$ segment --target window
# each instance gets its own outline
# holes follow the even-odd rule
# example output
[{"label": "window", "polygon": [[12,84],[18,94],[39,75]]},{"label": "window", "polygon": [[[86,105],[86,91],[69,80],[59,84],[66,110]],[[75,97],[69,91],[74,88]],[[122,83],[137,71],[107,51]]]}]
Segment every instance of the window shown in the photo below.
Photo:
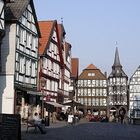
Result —
[{"label": "window", "polygon": [[25,37],[25,30],[24,30],[20,28],[20,43],[24,45]]},{"label": "window", "polygon": [[107,96],[107,90],[105,89],[103,89],[103,96]]},{"label": "window", "polygon": [[27,38],[26,42],[27,40],[26,44],[27,46],[26,47],[30,49],[31,49],[32,41],[32,35],[28,33],[27,34]]},{"label": "window", "polygon": [[20,73],[24,74],[25,72],[25,66],[24,57],[22,56],[19,57],[19,64],[20,62],[19,66],[20,64],[19,71]]},{"label": "window", "polygon": [[96,96],[99,96],[99,89],[96,89]]},{"label": "window", "polygon": [[107,85],[107,81],[105,80],[103,80],[103,86],[106,87]]},{"label": "window", "polygon": [[99,81],[98,80],[94,81],[96,82],[96,87],[100,86],[99,85]]},{"label": "window", "polygon": [[84,80],[84,85],[82,85],[86,87],[87,85],[87,80]]},{"label": "window", "polygon": [[102,99],[103,105],[104,106],[108,105],[107,104],[106,99],[104,98]]},{"label": "window", "polygon": [[31,68],[30,60],[28,59],[26,59],[26,75],[29,76],[30,76],[30,66]]},{"label": "window", "polygon": [[96,98],[96,106],[99,106],[99,100],[100,99]]},{"label": "window", "polygon": [[85,99],[85,105],[87,105],[87,98],[83,98]]},{"label": "window", "polygon": [[91,89],[88,89],[88,96],[91,96]]},{"label": "window", "polygon": [[81,88],[81,96],[83,96],[83,88]]},{"label": "window", "polygon": [[92,98],[92,106],[95,106],[96,102],[95,103],[95,98]]},{"label": "window", "polygon": [[88,98],[88,105],[91,106],[91,98]]},{"label": "window", "polygon": [[31,69],[32,73],[32,77],[35,77],[36,75],[36,69],[35,64],[36,66],[35,62],[32,62],[32,71]]},{"label": "window", "polygon": [[92,87],[96,86],[95,85],[95,80],[92,80]]},{"label": "window", "polygon": [[91,80],[88,80],[88,87],[91,87]]},{"label": "window", "polygon": [[35,37],[32,37],[32,50],[35,51],[36,51],[36,49],[37,43],[35,42],[37,42]]},{"label": "window", "polygon": [[84,91],[84,95],[87,96],[87,89],[85,87]]},{"label": "window", "polygon": [[82,97],[81,100],[81,104],[84,104],[84,101]]},{"label": "window", "polygon": [[95,89],[92,89],[92,96],[95,96]]},{"label": "window", "polygon": [[95,76],[95,73],[88,73],[88,76]]},{"label": "window", "polygon": [[103,106],[103,100],[104,99],[100,98],[100,106]]},{"label": "window", "polygon": [[79,95],[81,92],[79,88],[78,91]]}]

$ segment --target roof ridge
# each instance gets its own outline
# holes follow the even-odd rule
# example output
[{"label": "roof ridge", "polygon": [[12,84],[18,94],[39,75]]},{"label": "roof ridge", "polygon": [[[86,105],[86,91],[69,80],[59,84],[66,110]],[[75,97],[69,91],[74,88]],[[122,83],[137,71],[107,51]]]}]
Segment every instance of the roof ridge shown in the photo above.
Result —
[{"label": "roof ridge", "polygon": [[86,69],[86,70],[89,69],[87,70],[94,69],[98,69],[95,65],[91,63],[91,65],[90,63]]}]

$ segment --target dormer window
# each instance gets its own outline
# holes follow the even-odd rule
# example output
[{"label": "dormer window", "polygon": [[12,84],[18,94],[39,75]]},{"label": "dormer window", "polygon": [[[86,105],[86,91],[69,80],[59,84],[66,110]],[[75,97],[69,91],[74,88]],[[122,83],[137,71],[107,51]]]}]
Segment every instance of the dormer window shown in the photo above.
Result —
[{"label": "dormer window", "polygon": [[95,73],[88,73],[88,76],[95,76]]}]

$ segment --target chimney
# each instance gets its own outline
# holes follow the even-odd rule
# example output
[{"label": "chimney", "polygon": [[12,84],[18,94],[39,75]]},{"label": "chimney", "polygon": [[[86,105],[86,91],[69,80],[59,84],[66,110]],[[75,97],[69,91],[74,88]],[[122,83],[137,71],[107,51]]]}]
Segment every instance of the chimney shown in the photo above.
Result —
[{"label": "chimney", "polygon": [[107,72],[104,72],[105,77],[107,78]]}]

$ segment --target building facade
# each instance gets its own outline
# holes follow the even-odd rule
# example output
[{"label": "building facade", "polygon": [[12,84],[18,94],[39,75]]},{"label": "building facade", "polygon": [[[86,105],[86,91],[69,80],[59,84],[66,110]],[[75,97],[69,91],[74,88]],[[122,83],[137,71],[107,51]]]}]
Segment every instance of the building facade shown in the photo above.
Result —
[{"label": "building facade", "polygon": [[129,99],[130,105],[129,107],[130,111],[130,118],[140,118],[140,66],[139,66],[132,76],[131,76],[129,84],[129,97],[130,95]]},{"label": "building facade", "polygon": [[69,95],[69,90],[70,82],[71,68],[71,49],[72,47],[70,43],[66,42],[65,41],[64,47],[64,51],[63,55],[64,61],[64,103],[67,99],[68,101]]},{"label": "building facade", "polygon": [[71,61],[71,74],[70,79],[69,94],[69,98],[72,100],[78,101],[76,100],[77,86],[78,82],[79,70],[79,59],[77,58],[72,58]]},{"label": "building facade", "polygon": [[122,64],[121,66],[119,56],[118,49],[117,47],[116,49],[114,63],[112,67],[112,71],[108,78],[108,106],[109,114],[113,114],[112,113],[117,117],[119,114],[120,116],[120,112],[121,110],[125,113],[123,114],[127,113],[128,109],[128,78],[126,74],[124,72],[122,68]]},{"label": "building facade", "polygon": [[[2,43],[2,40],[4,36],[4,33],[5,33],[5,16],[4,17],[5,1],[3,0],[0,1],[0,52],[1,52],[1,43]],[[1,67],[3,67],[1,66],[1,55],[0,55],[0,71],[1,71]],[[0,101],[2,101],[0,100]],[[1,99],[1,98],[0,98]]]},{"label": "building facade", "polygon": [[85,113],[87,113],[87,111],[89,111],[94,114],[102,115],[106,115],[107,113],[107,79],[105,75],[97,68],[92,64],[90,64],[87,68],[83,70],[83,71],[78,78],[78,91],[76,95],[76,97],[77,101],[84,105],[84,106],[79,107],[79,108],[82,112],[82,108]]},{"label": "building facade", "polygon": [[[41,33],[41,37],[39,41],[40,42],[39,51],[39,57],[40,55],[38,71],[39,71],[39,79],[38,83],[39,83],[38,89],[43,92],[44,96],[45,99],[44,99],[47,104],[51,104],[52,102],[57,103],[63,103],[64,97],[64,81],[63,83],[64,78],[65,66],[64,64],[67,64],[65,58],[65,63],[64,63],[64,59],[62,47],[61,46],[58,25],[56,20],[52,21],[40,21],[39,24],[40,29]],[[45,82],[45,83],[44,87],[42,87],[42,78]],[[49,105],[47,108],[49,109]]]},{"label": "building facade", "polygon": [[7,3],[5,9],[5,13],[6,27],[5,36],[2,43],[1,53],[2,63],[2,68],[0,78],[0,93],[2,93],[2,108],[1,112],[4,113],[9,113],[11,114],[16,113],[20,113],[22,118],[26,118],[27,116],[27,110],[24,108],[25,104],[33,105],[37,105],[36,100],[37,96],[34,94],[35,95],[29,94],[33,91],[36,91],[37,87],[37,76],[38,54],[38,39],[40,35],[40,33],[36,15],[34,7],[33,0],[15,0],[14,3]]}]

